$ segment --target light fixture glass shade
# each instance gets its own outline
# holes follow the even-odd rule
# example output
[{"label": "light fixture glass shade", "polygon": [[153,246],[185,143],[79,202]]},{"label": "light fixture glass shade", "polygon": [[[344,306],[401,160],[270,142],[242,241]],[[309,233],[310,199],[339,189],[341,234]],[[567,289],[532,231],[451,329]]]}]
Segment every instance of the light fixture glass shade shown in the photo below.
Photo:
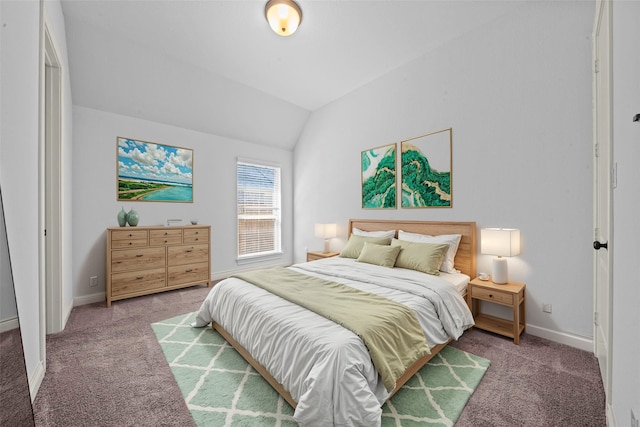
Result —
[{"label": "light fixture glass shade", "polygon": [[499,284],[503,284],[508,282],[508,267],[507,260],[501,257],[510,257],[520,254],[520,231],[515,229],[487,228],[481,230],[481,252],[482,254],[499,256],[492,261],[492,282]]},{"label": "light fixture glass shade", "polygon": [[315,236],[325,239],[324,252],[330,252],[330,244],[329,239],[336,237],[337,233],[336,232],[337,227],[336,224],[315,224]]},{"label": "light fixture glass shade", "polygon": [[265,16],[272,30],[279,35],[284,36],[288,36],[294,33],[298,28],[302,19],[302,12],[298,4],[291,0],[269,0],[265,7]]}]

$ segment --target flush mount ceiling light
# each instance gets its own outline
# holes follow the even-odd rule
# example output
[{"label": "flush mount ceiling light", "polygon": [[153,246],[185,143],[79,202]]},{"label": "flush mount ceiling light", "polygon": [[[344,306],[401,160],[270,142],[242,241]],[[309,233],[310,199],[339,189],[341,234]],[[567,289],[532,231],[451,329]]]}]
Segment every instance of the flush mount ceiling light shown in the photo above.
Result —
[{"label": "flush mount ceiling light", "polygon": [[288,36],[294,33],[297,29],[302,19],[302,13],[298,4],[291,0],[270,0],[266,3],[265,10],[265,16],[272,30],[279,35],[284,36]]}]

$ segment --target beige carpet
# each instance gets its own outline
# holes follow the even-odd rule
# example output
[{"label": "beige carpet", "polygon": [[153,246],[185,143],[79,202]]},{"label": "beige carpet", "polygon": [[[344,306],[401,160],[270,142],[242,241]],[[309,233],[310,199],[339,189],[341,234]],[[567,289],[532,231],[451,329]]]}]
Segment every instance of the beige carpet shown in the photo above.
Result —
[{"label": "beige carpet", "polygon": [[[150,324],[198,309],[209,290],[203,287],[191,288],[116,302],[109,309],[102,303],[73,308],[66,331],[47,337],[48,369],[34,406],[36,426],[188,426],[193,422]],[[542,426],[605,426],[604,394],[597,361],[593,354],[524,334],[518,347],[512,340],[474,329],[466,333],[453,346],[490,360],[491,365],[460,416],[455,427]]]}]

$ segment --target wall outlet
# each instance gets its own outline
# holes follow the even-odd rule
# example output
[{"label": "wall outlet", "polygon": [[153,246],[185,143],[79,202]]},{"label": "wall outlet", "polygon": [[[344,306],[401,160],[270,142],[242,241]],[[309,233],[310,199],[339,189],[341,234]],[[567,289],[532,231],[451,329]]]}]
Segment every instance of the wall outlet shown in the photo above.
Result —
[{"label": "wall outlet", "polygon": [[91,276],[90,278],[89,285],[90,287],[94,287],[97,286],[98,282],[98,277],[96,276]]},{"label": "wall outlet", "polygon": [[543,312],[547,313],[551,313],[552,311],[552,304],[548,303],[544,304],[543,305]]}]

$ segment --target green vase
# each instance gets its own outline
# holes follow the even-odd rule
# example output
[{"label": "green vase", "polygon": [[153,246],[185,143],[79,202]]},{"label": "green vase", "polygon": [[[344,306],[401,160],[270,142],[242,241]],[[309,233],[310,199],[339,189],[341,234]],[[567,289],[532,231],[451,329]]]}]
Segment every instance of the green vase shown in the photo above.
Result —
[{"label": "green vase", "polygon": [[125,209],[121,208],[121,211],[118,213],[117,218],[118,223],[120,227],[122,227],[126,226],[127,220],[127,213],[123,210]]},{"label": "green vase", "polygon": [[127,222],[130,226],[137,226],[139,221],[139,215],[136,211],[132,209],[126,214]]}]

